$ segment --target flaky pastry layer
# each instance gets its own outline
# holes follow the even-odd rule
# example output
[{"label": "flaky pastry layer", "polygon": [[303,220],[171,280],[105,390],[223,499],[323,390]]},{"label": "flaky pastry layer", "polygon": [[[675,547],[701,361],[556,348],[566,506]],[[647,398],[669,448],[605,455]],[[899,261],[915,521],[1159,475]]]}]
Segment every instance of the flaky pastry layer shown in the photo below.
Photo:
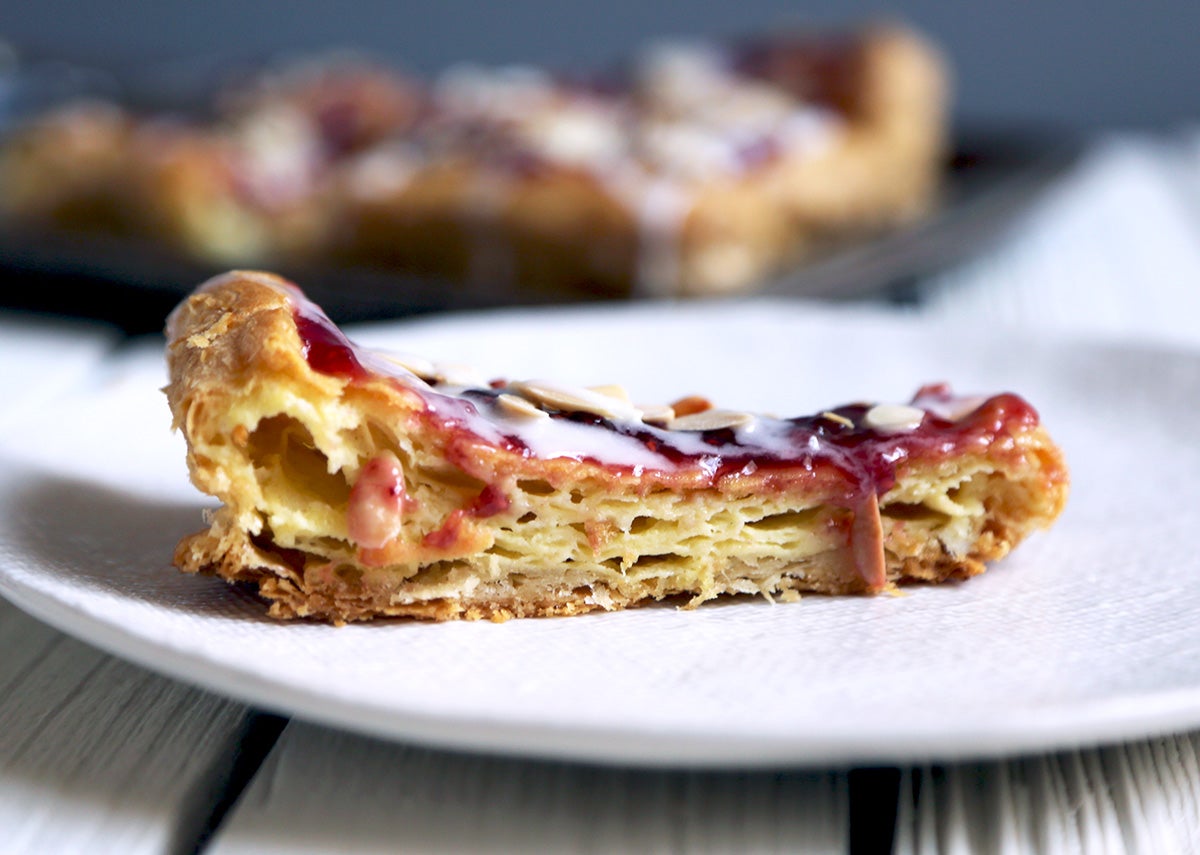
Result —
[{"label": "flaky pastry layer", "polygon": [[[180,569],[255,584],[277,618],[314,617],[340,622],[392,615],[440,619],[573,614],[683,596],[692,605],[726,594],[754,594],[787,600],[802,592],[875,593],[907,580],[936,581],[974,576],[1033,530],[1051,523],[1065,503],[1067,477],[1061,455],[1028,407],[1013,396],[993,398],[954,419],[907,407],[844,408],[802,421],[787,422],[708,408],[653,416],[622,401],[528,384],[464,387],[440,378],[436,369],[391,367],[352,345],[292,285],[268,274],[243,272],[210,281],[177,309],[169,324],[170,407],[188,445],[188,466],[195,485],[223,502],[206,530],[182,540],[175,556]],[[590,452],[567,456],[547,448],[585,432]],[[783,441],[817,449],[806,458],[780,459]],[[893,466],[873,463],[876,445],[883,460],[903,445],[904,457]],[[763,434],[777,437],[773,456],[752,445]],[[924,427],[903,427],[914,412]]]}]

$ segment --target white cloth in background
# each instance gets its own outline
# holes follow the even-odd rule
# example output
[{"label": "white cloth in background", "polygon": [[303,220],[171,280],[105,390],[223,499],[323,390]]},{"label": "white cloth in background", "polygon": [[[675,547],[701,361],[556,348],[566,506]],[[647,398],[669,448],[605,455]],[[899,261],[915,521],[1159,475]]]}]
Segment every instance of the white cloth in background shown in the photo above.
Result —
[{"label": "white cloth in background", "polygon": [[991,252],[928,281],[922,313],[932,318],[980,321],[1005,326],[1073,334],[1097,334],[1135,341],[1180,345],[1200,345],[1200,129],[1192,129],[1171,137],[1119,136],[1104,139],[1091,148],[1072,171],[1055,185]]},{"label": "white cloth in background", "polygon": [[0,436],[10,430],[16,431],[33,410],[62,394],[85,378],[113,348],[117,337],[111,329],[98,325],[39,318],[28,314],[0,311]]},{"label": "white cloth in background", "polygon": [[[1116,337],[1124,341],[1200,348],[1200,127],[1168,137],[1120,136],[1100,141],[991,252],[927,281],[921,313],[933,318],[1068,335]],[[940,855],[959,851],[1073,853],[1083,851],[1194,852],[1200,807],[1199,734],[1192,733],[1109,747],[986,764],[952,766],[939,773],[906,770],[895,838],[896,855]],[[910,777],[923,775],[924,786],[914,794]]]}]

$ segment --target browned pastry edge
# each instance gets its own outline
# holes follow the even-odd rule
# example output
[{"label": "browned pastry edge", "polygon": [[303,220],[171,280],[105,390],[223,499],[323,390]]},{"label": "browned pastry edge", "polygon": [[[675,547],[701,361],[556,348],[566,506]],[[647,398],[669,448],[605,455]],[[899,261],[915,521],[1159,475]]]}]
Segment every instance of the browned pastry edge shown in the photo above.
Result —
[{"label": "browned pastry edge", "polygon": [[[182,539],[174,554],[174,564],[184,572],[216,576],[233,584],[247,584],[269,603],[268,614],[277,619],[311,618],[340,624],[386,617],[441,621],[461,619],[503,621],[515,618],[569,616],[601,610],[616,610],[655,604],[662,601],[643,597],[615,598],[605,606],[589,601],[587,591],[574,591],[551,600],[468,603],[445,598],[420,603],[394,604],[385,593],[374,594],[347,580],[333,576],[319,589],[306,585],[302,576],[284,560],[247,542],[240,549],[226,550],[207,529]],[[1016,539],[1001,531],[979,542],[968,559],[954,559],[940,548],[928,550],[929,557],[908,556],[888,567],[890,584],[936,583],[966,579],[984,572],[986,563],[1006,556]],[[847,585],[844,577],[831,576],[823,586],[808,585],[791,591],[827,595],[863,594],[860,585]],[[686,593],[668,595],[688,608]]]},{"label": "browned pastry edge", "polygon": [[[301,353],[288,297],[279,290],[281,280],[263,273],[238,273],[188,299],[173,316],[168,329],[170,382],[166,389],[176,424],[188,441],[188,465],[197,486],[229,503],[235,499],[215,464],[203,455],[223,443],[244,444],[244,436],[211,437],[212,421],[238,395],[281,380],[308,390],[314,401],[345,401],[350,387],[345,381],[312,372]],[[337,623],[391,616],[442,620],[576,614],[601,608],[616,609],[696,591],[661,587],[626,596],[613,588],[603,603],[581,590],[560,590],[551,597],[436,597],[416,602],[397,602],[397,585],[370,585],[364,580],[379,567],[344,561],[317,573],[305,563],[313,556],[274,544],[268,531],[256,536],[237,527],[225,507],[215,513],[210,529],[185,538],[176,550],[175,563],[185,572],[214,574],[230,582],[250,583],[271,603],[270,615],[281,618],[319,618]],[[982,455],[1006,477],[990,487],[987,522],[966,551],[953,555],[943,542],[910,528],[904,516],[877,509],[862,518],[882,555],[881,584],[870,584],[847,551],[821,553],[803,566],[802,578],[785,576],[768,594],[791,598],[801,591],[838,594],[874,592],[899,584],[964,579],[983,572],[985,563],[1002,557],[1032,530],[1050,525],[1067,499],[1067,474],[1060,452],[1039,424],[1012,437]],[[566,459],[528,460],[481,445],[471,453],[486,482],[534,475],[598,490],[636,488],[639,478],[588,462]],[[410,424],[411,399],[387,381],[371,381],[354,393],[359,401],[378,401],[401,422]],[[752,477],[745,484],[722,487],[728,494],[765,489],[766,481]],[[727,566],[709,569],[713,578],[746,570],[734,560]],[[478,531],[464,525],[461,547],[469,549]],[[738,593],[737,585],[715,586],[712,595]],[[722,490],[708,489],[704,494],[719,504]],[[399,581],[420,584],[420,571]],[[436,551],[418,560],[437,560]],[[903,466],[897,473],[898,482],[907,475]]]}]

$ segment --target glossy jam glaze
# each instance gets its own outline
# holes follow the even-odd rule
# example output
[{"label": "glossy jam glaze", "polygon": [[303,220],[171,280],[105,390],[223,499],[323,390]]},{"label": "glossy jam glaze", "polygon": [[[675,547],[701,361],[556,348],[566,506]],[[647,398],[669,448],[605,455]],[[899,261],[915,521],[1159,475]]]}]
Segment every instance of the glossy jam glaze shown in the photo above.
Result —
[{"label": "glossy jam glaze", "polygon": [[396,537],[402,528],[405,511],[415,504],[407,495],[403,470],[399,460],[388,450],[368,461],[361,470],[350,493],[346,517],[348,534],[355,543],[368,548],[380,548]]},{"label": "glossy jam glaze", "polygon": [[[784,419],[757,416],[741,426],[704,431],[684,431],[655,427],[636,420],[611,421],[585,412],[550,411],[549,419],[514,418],[495,402],[505,387],[471,388],[432,386],[378,352],[356,346],[296,289],[288,292],[306,360],[315,371],[359,383],[386,379],[416,394],[438,427],[473,442],[486,442],[531,459],[569,458],[595,463],[620,473],[687,473],[712,487],[732,478],[755,475],[759,483],[790,482],[815,474],[832,475],[843,484],[846,506],[855,506],[867,495],[883,495],[895,484],[897,467],[911,459],[934,459],[962,452],[1012,448],[1015,435],[1038,424],[1038,415],[1028,403],[1012,393],[974,399],[954,396],[946,385],[923,386],[911,403],[925,412],[917,428],[890,433],[863,426],[870,404],[849,404],[815,415]],[[471,511],[478,516],[496,512],[493,500],[480,498],[484,506]]]}]

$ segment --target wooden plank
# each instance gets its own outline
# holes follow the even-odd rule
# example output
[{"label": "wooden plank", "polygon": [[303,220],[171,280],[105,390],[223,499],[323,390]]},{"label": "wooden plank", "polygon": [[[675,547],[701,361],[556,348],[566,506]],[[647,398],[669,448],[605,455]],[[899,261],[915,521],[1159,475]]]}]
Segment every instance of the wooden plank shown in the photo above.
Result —
[{"label": "wooden plank", "polygon": [[0,755],[0,852],[156,853],[193,851],[224,791],[242,741],[253,720],[246,707],[169,680],[95,650],[44,625],[0,599]]},{"label": "wooden plank", "polygon": [[936,855],[968,851],[982,853],[1197,852],[1197,831],[1200,827],[1200,734],[1186,734],[1092,750],[1074,751],[997,763],[966,764],[910,770],[902,783],[895,846],[896,855]]},{"label": "wooden plank", "polygon": [[850,770],[848,779],[849,789],[849,814],[848,818],[849,850],[854,853],[887,853],[891,851],[900,801],[899,796],[903,784],[901,770],[894,767],[863,767]]},{"label": "wooden plank", "polygon": [[293,721],[208,851],[214,855],[408,852],[777,852],[842,853],[847,850],[847,776],[843,773],[719,773],[636,771],[456,754],[384,742]]}]

